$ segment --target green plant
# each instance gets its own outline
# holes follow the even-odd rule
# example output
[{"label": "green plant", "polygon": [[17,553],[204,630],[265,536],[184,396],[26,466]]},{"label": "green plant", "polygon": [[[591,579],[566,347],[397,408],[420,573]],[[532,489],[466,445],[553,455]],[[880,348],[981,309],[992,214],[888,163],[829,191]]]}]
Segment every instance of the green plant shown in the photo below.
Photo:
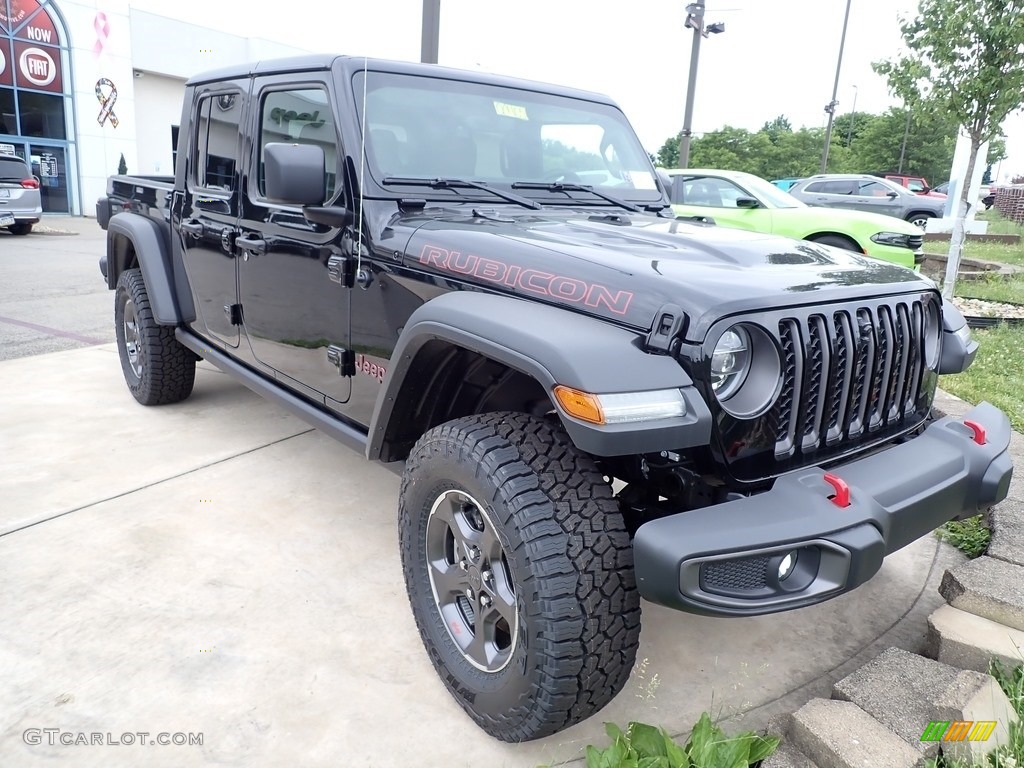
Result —
[{"label": "green plant", "polygon": [[127,165],[123,153],[120,156],[117,172],[120,176],[121,175],[127,174]]},{"label": "green plant", "polygon": [[938,536],[960,550],[970,558],[975,558],[981,555],[986,551],[990,541],[992,533],[985,520],[983,515],[977,515],[961,521],[950,521],[936,531]]},{"label": "green plant", "polygon": [[729,738],[711,719],[706,711],[701,716],[684,746],[679,746],[664,729],[637,722],[630,722],[625,732],[614,724],[606,723],[605,730],[613,744],[602,750],[588,744],[586,751],[587,768],[747,768],[760,762],[773,753],[779,744],[779,738],[745,732]]}]

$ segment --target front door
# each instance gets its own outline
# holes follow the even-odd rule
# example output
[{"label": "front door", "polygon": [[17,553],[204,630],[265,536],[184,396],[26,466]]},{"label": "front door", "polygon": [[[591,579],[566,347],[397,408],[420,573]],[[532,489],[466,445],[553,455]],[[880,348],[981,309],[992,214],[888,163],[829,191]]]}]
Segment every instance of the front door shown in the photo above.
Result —
[{"label": "front door", "polygon": [[241,142],[239,131],[247,107],[248,79],[239,79],[196,89],[189,145],[189,158],[180,228],[184,264],[194,295],[199,331],[236,348],[240,337],[235,249],[233,243],[239,216],[239,162]]},{"label": "front door", "polygon": [[272,203],[266,197],[263,169],[265,145],[272,142],[310,143],[322,147],[326,160],[326,205],[340,198],[342,178],[338,130],[331,108],[330,85],[326,80],[297,84],[293,75],[256,79],[253,94],[253,160],[244,201],[238,242],[239,263],[239,294],[245,331],[256,360],[299,391],[330,406],[348,402],[351,390],[351,376],[342,374],[348,356],[350,333],[350,289],[340,284],[337,266],[342,256],[339,229],[306,221],[300,208]]}]

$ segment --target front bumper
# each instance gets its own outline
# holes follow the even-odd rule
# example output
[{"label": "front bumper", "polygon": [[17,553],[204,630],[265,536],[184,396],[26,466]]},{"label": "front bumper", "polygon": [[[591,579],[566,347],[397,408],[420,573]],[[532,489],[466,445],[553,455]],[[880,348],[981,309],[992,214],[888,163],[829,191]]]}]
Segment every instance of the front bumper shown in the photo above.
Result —
[{"label": "front bumper", "polygon": [[[935,421],[918,436],[880,452],[828,470],[811,467],[780,476],[769,492],[658,519],[640,526],[634,540],[634,561],[639,590],[644,599],[686,612],[718,616],[751,616],[795,609],[836,597],[865,583],[878,571],[884,558],[950,520],[972,516],[1006,498],[1013,469],[1008,450],[1011,431],[1008,417],[989,403],[981,403],[960,420],[948,417]],[[779,569],[788,554],[791,571],[780,581]]]}]

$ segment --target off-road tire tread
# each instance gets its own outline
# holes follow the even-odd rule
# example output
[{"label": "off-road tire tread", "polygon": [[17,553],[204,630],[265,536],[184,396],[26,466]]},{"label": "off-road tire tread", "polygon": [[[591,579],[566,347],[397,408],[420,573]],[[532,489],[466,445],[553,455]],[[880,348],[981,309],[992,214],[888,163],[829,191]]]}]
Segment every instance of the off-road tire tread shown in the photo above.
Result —
[{"label": "off-road tire tread", "polygon": [[[593,715],[614,698],[626,684],[635,661],[640,631],[640,601],[635,582],[631,541],[611,488],[590,457],[576,449],[563,427],[533,416],[508,412],[470,416],[448,422],[425,433],[411,451],[401,484],[400,531],[417,530],[404,500],[422,462],[444,443],[455,447],[462,458],[471,462],[477,477],[488,477],[498,486],[494,498],[488,500],[506,530],[517,528],[530,559],[530,574],[517,574],[516,588],[520,599],[543,607],[535,665],[526,671],[534,688],[531,704],[495,717],[479,715],[448,685],[454,697],[483,729],[500,740],[517,742],[551,735]],[[403,536],[402,558],[408,584],[411,558],[416,556]],[[412,609],[425,644],[428,636],[414,605]],[[443,681],[448,682],[438,662],[430,655]]]},{"label": "off-road tire tread", "polygon": [[176,403],[188,398],[194,388],[196,356],[176,339],[173,327],[156,324],[154,319],[143,277],[140,270],[136,268],[123,271],[118,280],[115,300],[119,306],[123,293],[133,301],[143,349],[144,360],[141,380],[137,386],[132,386],[124,350],[123,331],[118,321],[117,326],[118,345],[129,387],[138,402],[148,406]]}]

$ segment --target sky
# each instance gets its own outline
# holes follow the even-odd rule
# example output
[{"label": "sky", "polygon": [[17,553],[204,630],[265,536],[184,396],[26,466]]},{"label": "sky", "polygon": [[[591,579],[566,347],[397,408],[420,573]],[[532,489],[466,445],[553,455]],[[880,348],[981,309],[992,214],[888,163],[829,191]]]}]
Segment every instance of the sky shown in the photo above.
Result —
[{"label": "sky", "polygon": [[[439,64],[571,86],[607,94],[620,104],[648,151],[653,153],[682,127],[692,35],[684,26],[686,0],[440,0]],[[695,135],[727,125],[754,130],[778,115],[785,115],[793,126],[824,127],[826,104],[831,100],[846,0],[706,0],[706,22],[724,21],[725,31],[701,41],[693,127]],[[286,4],[273,5],[274,14],[254,14],[251,0],[175,0],[175,17],[243,36],[260,37],[314,51],[418,61],[420,56],[422,0],[298,0],[295,13],[285,13]],[[839,81],[837,114],[853,110],[879,113],[899,102],[889,96],[885,80],[872,71],[871,62],[896,56],[903,48],[898,19],[915,15],[917,0],[852,0]],[[1017,113],[1004,124],[1009,157],[994,169],[1000,180],[1024,172],[1024,115]],[[167,0],[130,0],[133,7],[166,16]]]}]

